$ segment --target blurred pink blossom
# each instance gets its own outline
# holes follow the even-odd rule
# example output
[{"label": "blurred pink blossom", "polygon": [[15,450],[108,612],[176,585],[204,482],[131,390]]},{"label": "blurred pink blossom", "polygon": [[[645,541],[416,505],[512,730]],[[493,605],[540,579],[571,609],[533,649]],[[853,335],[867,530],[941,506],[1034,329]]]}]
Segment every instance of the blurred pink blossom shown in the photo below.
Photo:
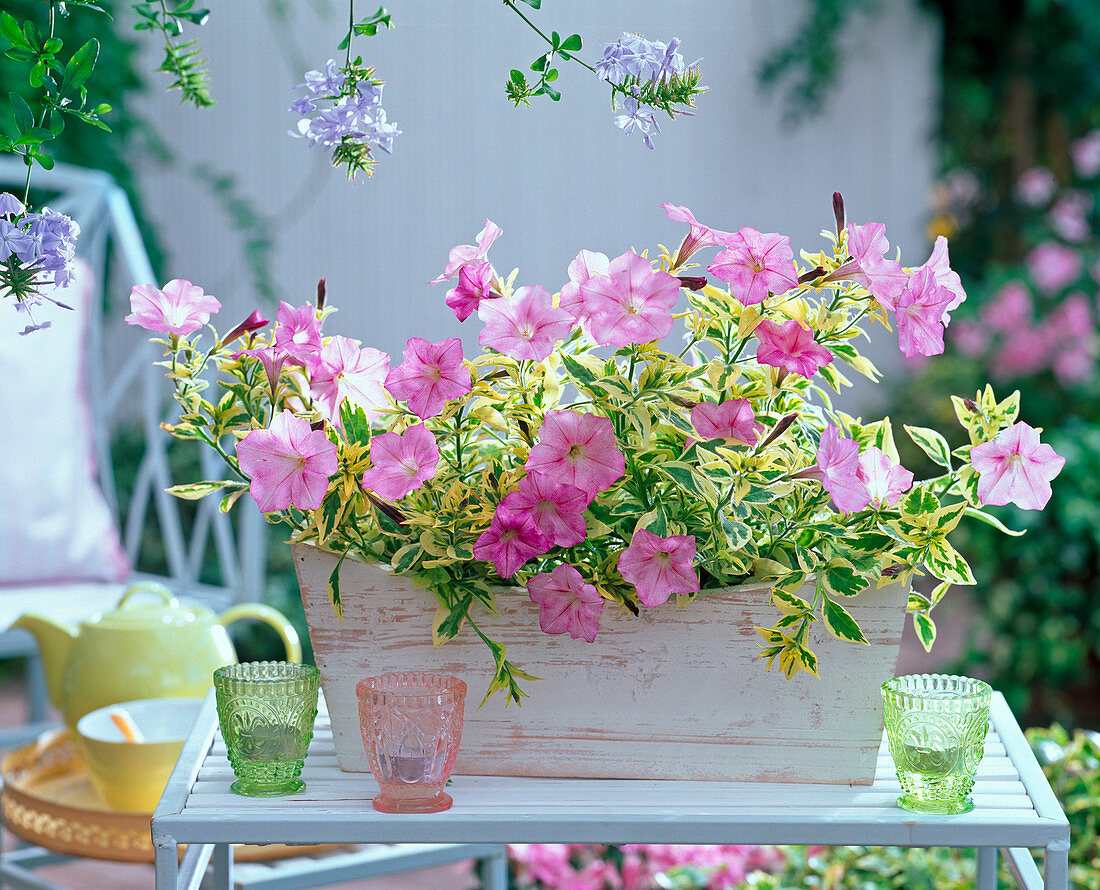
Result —
[{"label": "blurred pink blossom", "polygon": [[895,307],[899,347],[906,357],[940,355],[943,351],[944,313],[957,297],[950,289],[937,283],[936,275],[932,268],[925,266],[918,269],[910,276],[905,289],[896,301]]},{"label": "blurred pink blossom", "polygon": [[1053,241],[1047,241],[1040,244],[1027,254],[1025,263],[1032,278],[1040,290],[1050,294],[1056,293],[1079,278],[1083,268],[1083,262],[1077,250]]},{"label": "blurred pink blossom", "polygon": [[967,319],[957,321],[950,329],[951,342],[962,355],[973,358],[983,354],[989,347],[991,343],[991,338],[987,329],[980,323]]},{"label": "blurred pink blossom", "polygon": [[836,427],[828,426],[822,433],[816,455],[816,474],[821,480],[823,488],[831,495],[835,505],[840,511],[851,512],[861,510],[872,500],[866,484],[859,476],[860,463],[858,442],[842,436]]},{"label": "blurred pink blossom", "polygon": [[210,316],[220,310],[221,304],[216,298],[203,292],[202,288],[184,279],[172,279],[161,289],[149,284],[133,286],[131,293],[131,313],[123,319],[127,324],[140,326],[150,331],[185,336],[195,332],[209,321]]},{"label": "blurred pink blossom", "polygon": [[448,262],[440,275],[429,283],[436,284],[451,279],[466,265],[479,263],[486,260],[488,250],[492,244],[502,233],[502,229],[490,220],[486,218],[484,227],[478,235],[476,245],[460,245],[450,249]]},{"label": "blurred pink blossom", "polygon": [[719,404],[702,402],[691,408],[691,422],[695,429],[703,439],[721,438],[747,445],[754,445],[764,427],[756,421],[750,402],[746,399],[733,399]]},{"label": "blurred pink blossom", "polygon": [[983,323],[993,329],[1008,332],[1030,323],[1032,311],[1032,302],[1030,293],[1025,285],[1017,281],[1011,281],[1000,288],[991,300],[981,308],[980,317]]},{"label": "blurred pink blossom", "polygon": [[1018,179],[1014,190],[1017,200],[1030,207],[1040,207],[1046,204],[1052,199],[1058,188],[1058,182],[1053,173],[1047,167],[1037,166],[1024,171]]},{"label": "blurred pink blossom", "polygon": [[1070,154],[1076,174],[1083,179],[1091,179],[1100,173],[1100,129],[1090,131],[1083,137],[1071,143],[1070,148]]},{"label": "blurred pink blossom", "polygon": [[514,359],[542,361],[548,357],[557,343],[568,337],[574,326],[574,321],[568,312],[553,305],[551,295],[539,285],[518,287],[512,295],[483,303],[478,310],[479,316],[485,325],[479,336],[479,343]]},{"label": "blurred pink blossom", "polygon": [[914,479],[913,473],[899,464],[892,461],[882,450],[875,446],[868,446],[859,456],[857,478],[864,483],[872,500],[884,506],[894,506],[911,487]]},{"label": "blurred pink blossom", "polygon": [[1064,240],[1079,244],[1085,242],[1093,234],[1089,218],[1094,205],[1093,197],[1080,189],[1065,190],[1048,213],[1053,230]]},{"label": "blurred pink blossom", "polygon": [[942,319],[943,325],[947,326],[950,320],[949,313],[957,308],[965,301],[967,296],[959,275],[950,268],[947,238],[941,235],[936,238],[930,257],[921,268],[928,270],[932,273],[935,284],[950,291],[952,298],[946,307]]},{"label": "blurred pink blossom", "polygon": [[1039,327],[1022,327],[1010,335],[1000,346],[995,353],[990,370],[994,377],[1002,380],[1036,373],[1046,367],[1050,359],[1051,337]]},{"label": "blurred pink blossom", "polygon": [[853,260],[842,265],[822,281],[839,280],[853,280],[865,287],[883,307],[892,310],[906,283],[907,277],[900,263],[885,256],[889,249],[889,243],[885,235],[885,226],[879,222],[860,225],[849,225],[847,230],[848,240],[848,250]]}]

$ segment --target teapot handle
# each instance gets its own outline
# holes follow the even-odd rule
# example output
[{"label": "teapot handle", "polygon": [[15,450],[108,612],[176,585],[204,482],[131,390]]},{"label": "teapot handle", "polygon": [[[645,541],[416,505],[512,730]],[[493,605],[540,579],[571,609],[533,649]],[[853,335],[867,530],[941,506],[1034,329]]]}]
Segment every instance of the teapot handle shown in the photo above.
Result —
[{"label": "teapot handle", "polygon": [[124,593],[118,603],[117,608],[121,609],[133,595],[143,593],[151,593],[161,596],[165,605],[170,607],[178,602],[169,590],[164,585],[153,582],[139,582],[129,586]]},{"label": "teapot handle", "polygon": [[232,607],[217,619],[217,623],[225,626],[235,621],[246,618],[259,620],[269,625],[278,633],[285,647],[288,662],[301,663],[303,654],[298,633],[285,616],[277,610],[267,605],[258,603],[247,603]]}]

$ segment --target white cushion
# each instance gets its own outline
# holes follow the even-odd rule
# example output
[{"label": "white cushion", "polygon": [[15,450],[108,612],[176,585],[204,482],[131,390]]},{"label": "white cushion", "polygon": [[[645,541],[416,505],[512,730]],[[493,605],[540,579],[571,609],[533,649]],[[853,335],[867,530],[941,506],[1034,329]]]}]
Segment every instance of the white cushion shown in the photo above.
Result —
[{"label": "white cushion", "polygon": [[12,298],[0,299],[0,544],[0,586],[94,580],[115,581],[126,577],[128,566],[111,513],[96,482],[92,421],[87,396],[85,366],[90,300],[97,298],[90,267],[81,263],[75,282],[55,295],[77,311],[68,311],[53,307],[35,311],[35,320],[52,319],[52,327],[23,336],[18,333],[28,324],[26,313],[17,312]]}]

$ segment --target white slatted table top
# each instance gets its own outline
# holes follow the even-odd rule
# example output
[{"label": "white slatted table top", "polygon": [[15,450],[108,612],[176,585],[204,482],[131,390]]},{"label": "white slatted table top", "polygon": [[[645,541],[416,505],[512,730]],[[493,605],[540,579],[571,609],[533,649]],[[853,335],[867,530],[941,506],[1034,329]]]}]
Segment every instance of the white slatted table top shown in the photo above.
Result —
[{"label": "white slatted table top", "polygon": [[157,843],[519,843],[698,843],[1038,847],[1069,838],[1069,825],[1003,697],[995,692],[991,710],[991,728],[973,794],[975,810],[961,816],[922,816],[902,810],[894,804],[900,791],[891,759],[884,743],[873,786],[625,780],[558,779],[455,776],[447,790],[455,800],[450,811],[423,815],[388,815],[375,811],[369,802],[379,790],[370,773],[343,773],[337,763],[326,713],[322,710],[302,777],[307,789],[293,797],[270,799],[245,798],[229,791],[233,776],[218,727],[211,693],[153,819],[153,836]]}]

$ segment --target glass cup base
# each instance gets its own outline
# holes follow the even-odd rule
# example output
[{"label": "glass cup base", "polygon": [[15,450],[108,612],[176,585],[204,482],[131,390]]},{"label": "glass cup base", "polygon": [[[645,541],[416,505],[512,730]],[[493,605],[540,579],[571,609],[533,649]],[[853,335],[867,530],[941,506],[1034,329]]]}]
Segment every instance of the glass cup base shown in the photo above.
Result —
[{"label": "glass cup base", "polygon": [[444,811],[452,807],[453,801],[452,797],[445,792],[441,792],[433,797],[423,798],[400,799],[388,797],[383,793],[373,798],[372,804],[375,809],[382,812],[399,814],[408,813],[434,813]]},{"label": "glass cup base", "polygon": [[242,779],[238,779],[229,786],[233,792],[242,796],[259,797],[277,797],[291,795],[304,790],[306,786],[304,781],[299,778],[277,783],[258,783]]},{"label": "glass cup base", "polygon": [[928,801],[919,799],[903,793],[897,800],[897,805],[901,808],[915,813],[941,815],[955,815],[970,812],[975,807],[972,797],[967,797],[957,800]]}]

